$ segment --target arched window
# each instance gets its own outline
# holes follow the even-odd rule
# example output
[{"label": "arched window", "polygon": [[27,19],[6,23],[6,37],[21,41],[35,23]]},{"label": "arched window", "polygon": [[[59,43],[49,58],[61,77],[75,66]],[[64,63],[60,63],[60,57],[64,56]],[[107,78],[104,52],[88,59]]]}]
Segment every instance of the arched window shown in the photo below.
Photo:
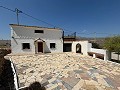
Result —
[{"label": "arched window", "polygon": [[81,45],[78,43],[76,46],[76,53],[81,53]]}]

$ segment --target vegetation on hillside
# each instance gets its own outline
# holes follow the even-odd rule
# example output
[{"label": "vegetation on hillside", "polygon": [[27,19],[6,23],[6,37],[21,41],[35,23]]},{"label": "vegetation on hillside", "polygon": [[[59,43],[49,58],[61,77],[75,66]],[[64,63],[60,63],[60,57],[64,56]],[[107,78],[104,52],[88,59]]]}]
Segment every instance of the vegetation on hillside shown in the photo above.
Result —
[{"label": "vegetation on hillside", "polygon": [[118,35],[116,36],[110,37],[105,39],[104,48],[108,50],[109,52],[109,56],[110,58],[108,59],[111,59],[111,52],[116,52],[118,55],[118,59],[119,61],[120,49],[120,35]]},{"label": "vegetation on hillside", "polygon": [[4,67],[2,66],[6,63],[5,62],[4,56],[10,53],[10,51],[5,49],[0,49],[0,76],[2,72]]},{"label": "vegetation on hillside", "polygon": [[12,52],[11,51],[10,49],[0,49],[0,76],[3,70],[3,66],[5,63],[5,61],[4,56]]},{"label": "vegetation on hillside", "polygon": [[[12,70],[11,66],[11,62],[8,60],[4,59],[4,56],[10,53],[10,51],[6,49],[0,49],[0,90],[9,90],[13,90],[14,86],[14,82],[13,79],[14,81],[13,77],[14,79]],[[10,88],[11,88],[12,89],[10,89]]]},{"label": "vegetation on hillside", "polygon": [[11,45],[11,41],[9,40],[0,40],[0,48],[10,48]]},{"label": "vegetation on hillside", "polygon": [[103,47],[101,46],[97,43],[93,42],[92,44],[92,48],[102,49],[101,48]]}]

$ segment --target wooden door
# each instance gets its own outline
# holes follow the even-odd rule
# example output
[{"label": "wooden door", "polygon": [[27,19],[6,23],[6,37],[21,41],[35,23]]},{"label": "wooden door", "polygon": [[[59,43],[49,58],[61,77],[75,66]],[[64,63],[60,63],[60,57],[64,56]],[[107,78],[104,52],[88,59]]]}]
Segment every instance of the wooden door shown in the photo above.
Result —
[{"label": "wooden door", "polygon": [[43,52],[43,42],[38,42],[38,52]]}]

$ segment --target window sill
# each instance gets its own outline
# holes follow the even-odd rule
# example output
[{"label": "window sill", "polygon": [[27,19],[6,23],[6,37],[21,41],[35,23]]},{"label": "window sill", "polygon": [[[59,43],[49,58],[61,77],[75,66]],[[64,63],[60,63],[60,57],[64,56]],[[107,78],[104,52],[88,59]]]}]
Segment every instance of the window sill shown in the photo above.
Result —
[{"label": "window sill", "polygon": [[50,48],[51,50],[55,50],[57,48]]},{"label": "window sill", "polygon": [[30,51],[32,49],[21,49],[24,51]]}]

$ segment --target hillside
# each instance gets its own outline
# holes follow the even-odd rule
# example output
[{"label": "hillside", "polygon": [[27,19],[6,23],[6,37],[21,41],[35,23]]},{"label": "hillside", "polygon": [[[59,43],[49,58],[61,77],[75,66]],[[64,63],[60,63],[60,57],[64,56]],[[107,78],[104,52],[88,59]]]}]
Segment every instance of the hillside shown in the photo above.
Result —
[{"label": "hillside", "polygon": [[11,45],[11,41],[9,40],[0,40],[0,48],[10,48]]}]

